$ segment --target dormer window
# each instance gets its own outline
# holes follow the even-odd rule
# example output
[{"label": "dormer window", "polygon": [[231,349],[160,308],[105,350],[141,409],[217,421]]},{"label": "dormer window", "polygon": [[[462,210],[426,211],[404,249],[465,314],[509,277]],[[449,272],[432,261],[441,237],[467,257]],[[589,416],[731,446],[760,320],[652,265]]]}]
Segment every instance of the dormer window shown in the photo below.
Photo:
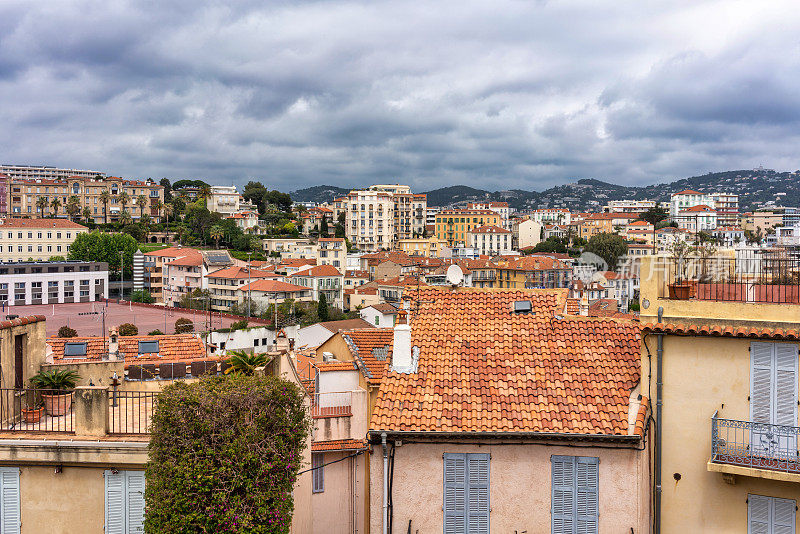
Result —
[{"label": "dormer window", "polygon": [[525,301],[515,301],[513,307],[514,313],[522,314],[525,313],[532,313],[532,305],[531,301],[527,300]]},{"label": "dormer window", "polygon": [[87,354],[87,342],[67,342],[64,347],[64,358],[85,358]]},{"label": "dormer window", "polygon": [[157,354],[159,351],[159,341],[138,341],[138,354]]}]

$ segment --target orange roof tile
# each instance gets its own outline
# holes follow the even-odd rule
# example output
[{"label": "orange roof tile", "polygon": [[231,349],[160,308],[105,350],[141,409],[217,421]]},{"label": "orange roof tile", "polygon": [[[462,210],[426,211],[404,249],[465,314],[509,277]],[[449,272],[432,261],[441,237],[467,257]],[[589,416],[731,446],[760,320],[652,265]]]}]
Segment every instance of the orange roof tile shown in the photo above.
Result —
[{"label": "orange roof tile", "polygon": [[717,324],[688,324],[666,323],[649,323],[641,325],[642,330],[646,332],[693,336],[710,336],[723,337],[785,339],[792,340],[800,340],[800,330],[789,328],[755,327],[732,326]]},{"label": "orange roof tile", "polygon": [[341,332],[343,337],[355,359],[359,362],[359,366],[369,382],[380,383],[385,375],[387,366],[391,363],[391,358],[394,332],[392,328],[370,328]]},{"label": "orange roof tile", "polygon": [[[203,341],[191,334],[172,334],[159,336],[119,336],[119,351],[123,356],[126,364],[146,363],[203,359],[215,359],[208,356]],[[96,337],[82,337],[64,338],[50,337],[46,341],[53,351],[53,358],[56,363],[63,362],[90,361],[102,359],[108,352],[108,338]],[[87,342],[87,353],[85,358],[64,358],[64,344],[73,342]],[[159,341],[159,353],[153,353],[139,354],[138,347],[139,341]]]},{"label": "orange roof tile", "polygon": [[31,219],[22,219],[10,218],[8,219],[0,219],[0,229],[5,228],[16,228],[47,229],[51,228],[60,229],[78,229],[89,230],[84,226],[66,219],[35,218]]},{"label": "orange roof tile", "polygon": [[273,293],[274,292],[288,292],[311,291],[311,288],[306,287],[274,280],[263,280],[257,280],[236,288],[240,291],[252,291]]},{"label": "orange roof tile", "polygon": [[[421,291],[416,314],[412,318],[412,345],[420,349],[417,371],[409,374],[390,371],[381,384],[371,423],[371,430],[434,432],[522,432],[617,436],[628,436],[628,415],[630,392],[640,381],[640,336],[638,325],[610,320],[556,316],[564,309],[567,290],[499,290],[468,288],[457,289],[427,288]],[[531,300],[533,314],[512,313],[513,302]]]},{"label": "orange roof tile", "polygon": [[319,277],[342,276],[342,273],[336,268],[331,265],[318,265],[307,268],[292,274],[291,277]]},{"label": "orange roof tile", "polygon": [[312,442],[312,452],[352,450],[358,450],[366,448],[366,443],[364,440],[348,439],[342,440],[318,441]]},{"label": "orange roof tile", "polygon": [[469,233],[478,234],[478,233],[495,234],[510,234],[510,231],[493,225],[485,225],[469,230]]},{"label": "orange roof tile", "polygon": [[206,278],[227,279],[239,279],[258,278],[271,276],[275,276],[275,272],[269,272],[251,268],[249,269],[245,266],[233,266],[221,269],[208,274]]}]

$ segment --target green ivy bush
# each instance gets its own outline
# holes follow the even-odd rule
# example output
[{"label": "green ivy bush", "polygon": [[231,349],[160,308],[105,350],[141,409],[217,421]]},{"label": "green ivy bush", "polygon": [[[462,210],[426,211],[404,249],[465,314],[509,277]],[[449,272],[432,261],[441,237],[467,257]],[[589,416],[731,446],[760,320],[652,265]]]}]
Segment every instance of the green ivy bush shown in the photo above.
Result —
[{"label": "green ivy bush", "polygon": [[291,491],[296,481],[311,424],[303,403],[303,392],[293,383],[275,377],[234,375],[203,378],[192,384],[178,382],[164,388],[157,398],[152,419],[149,458],[146,468],[146,512],[145,531],[151,534],[216,532],[289,533],[294,505]]}]

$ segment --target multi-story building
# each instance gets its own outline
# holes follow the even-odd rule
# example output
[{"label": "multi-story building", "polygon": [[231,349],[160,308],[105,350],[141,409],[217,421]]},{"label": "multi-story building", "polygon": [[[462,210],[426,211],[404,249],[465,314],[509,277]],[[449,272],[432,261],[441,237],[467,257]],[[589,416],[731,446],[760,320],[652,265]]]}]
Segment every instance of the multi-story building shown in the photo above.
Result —
[{"label": "multi-story building", "polygon": [[717,211],[706,205],[698,205],[686,208],[678,212],[674,219],[678,223],[678,228],[686,230],[691,233],[704,232],[710,232],[717,228],[718,224],[717,219]]},{"label": "multi-story building", "polygon": [[427,223],[427,194],[413,194],[412,197],[411,216],[412,220],[412,237],[423,237],[425,232],[425,227]]},{"label": "multi-story building", "polygon": [[672,194],[670,200],[670,206],[669,215],[674,219],[683,211],[689,208],[702,205],[709,206],[714,206],[714,200],[712,195],[692,190],[683,190]]},{"label": "multi-story building", "polygon": [[477,210],[458,209],[454,210],[446,210],[441,212],[436,215],[436,237],[447,242],[449,246],[466,246],[469,231],[480,226],[500,226],[502,221],[500,215],[494,211],[486,210]]},{"label": "multi-story building", "polygon": [[0,173],[12,178],[32,178],[55,179],[62,179],[75,176],[86,178],[106,177],[106,174],[97,171],[61,168],[42,166],[10,165],[0,165]]},{"label": "multi-story building", "polygon": [[347,196],[346,224],[346,235],[353,245],[361,251],[374,252],[379,250],[392,248],[396,240],[394,206],[394,198],[393,193],[373,190],[353,190]]},{"label": "multi-story building", "polygon": [[482,210],[490,210],[498,213],[501,217],[501,227],[508,230],[511,230],[511,224],[510,220],[511,210],[509,207],[507,202],[491,201],[481,202],[470,203],[467,205],[467,209]]},{"label": "multi-story building", "polygon": [[595,235],[602,233],[623,233],[629,223],[637,219],[638,215],[634,213],[592,213],[585,216],[578,227],[578,233],[579,237],[588,240]]},{"label": "multi-story building", "polygon": [[150,252],[144,254],[144,286],[151,294],[158,301],[168,305],[173,305],[179,302],[182,296],[197,289],[208,289],[207,275],[211,272],[233,265],[233,261],[227,251],[223,250],[200,251],[192,248],[177,246]]},{"label": "multi-story building", "polygon": [[717,223],[721,226],[738,226],[739,222],[739,202],[738,195],[730,193],[714,193],[711,195],[713,202],[712,207],[717,211]]},{"label": "multi-story building", "polygon": [[293,249],[299,246],[310,245],[311,243],[310,239],[304,238],[266,238],[261,240],[263,252],[280,254],[282,258],[286,254],[290,253]]},{"label": "multi-story building", "polygon": [[525,219],[515,219],[512,224],[513,242],[513,247],[520,249],[536,246],[542,239],[543,224],[532,219],[527,218]]},{"label": "multi-story building", "polygon": [[252,281],[278,277],[274,272],[264,271],[244,266],[232,266],[213,271],[206,275],[207,288],[211,299],[211,309],[217,311],[228,311],[242,302],[242,298],[247,296],[238,291],[241,287],[252,283]]},{"label": "multi-story building", "polygon": [[434,225],[435,227],[436,221],[436,215],[442,211],[442,207],[428,206],[425,211],[426,221],[426,226]]},{"label": "multi-story building", "polygon": [[711,231],[711,234],[721,246],[731,248],[736,246],[736,245],[745,241],[743,228],[737,227],[727,227],[720,226]]},{"label": "multi-story building", "polygon": [[270,304],[281,303],[289,299],[300,302],[312,301],[312,291],[310,288],[276,280],[266,279],[258,279],[236,288],[239,302],[246,302],[246,299],[250,299],[252,303],[265,310]]},{"label": "multi-story building", "polygon": [[210,195],[207,201],[207,206],[209,211],[226,215],[231,215],[240,211],[240,196],[235,186],[219,186],[215,185],[210,188]]},{"label": "multi-story building", "polygon": [[572,220],[572,214],[568,209],[552,208],[548,208],[544,209],[538,209],[533,212],[532,219],[541,224],[547,224],[568,225]]},{"label": "multi-story building", "polygon": [[488,225],[471,229],[467,235],[467,246],[478,249],[481,255],[487,255],[492,256],[506,254],[512,252],[512,232],[504,228]]},{"label": "multi-story building", "polygon": [[612,213],[643,213],[657,206],[657,202],[653,200],[613,200],[615,201],[609,201],[604,207],[602,211]]},{"label": "multi-story building", "polygon": [[[14,216],[57,216],[66,217],[67,213],[66,209],[71,197],[77,197],[81,211],[88,208],[95,222],[114,222],[119,220],[123,211],[128,212],[133,219],[138,219],[145,213],[155,222],[160,222],[163,213],[164,187],[151,180],[127,180],[116,177],[97,177],[70,176],[63,178],[6,178],[6,210],[2,213]],[[40,207],[38,203],[47,201],[47,207]],[[57,201],[57,207],[52,206]]]},{"label": "multi-story building", "polygon": [[311,289],[311,296],[313,301],[319,301],[321,295],[324,295],[328,304],[335,307],[342,309],[344,305],[343,290],[343,274],[336,268],[330,265],[320,265],[318,266],[311,266],[305,269],[298,271],[291,275],[289,281],[293,284]]},{"label": "multi-story building", "polygon": [[341,272],[345,272],[347,251],[346,243],[344,238],[320,238],[317,244],[317,265],[330,265],[336,268]]},{"label": "multi-story building", "polygon": [[[796,259],[722,258],[691,260],[677,281],[671,259],[661,256],[641,258],[642,369],[652,369],[652,373],[642,373],[641,391],[657,408],[654,414],[652,481],[655,532],[759,532],[767,534],[793,533],[799,530],[796,510],[800,500],[798,393],[798,331],[800,308],[796,278],[786,275],[800,271]],[[695,287],[689,295],[676,293],[674,286],[679,282]]]},{"label": "multi-story building", "polygon": [[409,255],[413,255],[429,257],[441,257],[443,250],[447,246],[447,242],[434,236],[426,238],[403,239],[397,241],[395,249]]},{"label": "multi-story building", "polygon": [[490,287],[505,288],[529,289],[544,288],[567,288],[572,276],[572,268],[558,259],[544,256],[526,256],[519,258],[498,260],[494,262],[497,274],[495,285]]},{"label": "multi-story building", "polygon": [[81,302],[95,302],[107,297],[108,283],[108,265],[102,262],[59,261],[53,262],[39,262],[0,263],[0,304],[6,306],[40,304],[55,304]]},{"label": "multi-story building", "polygon": [[0,220],[0,261],[21,261],[46,260],[55,256],[66,258],[70,251],[71,246],[78,234],[88,232],[88,228],[68,220],[62,219],[32,219],[9,218]]},{"label": "multi-story building", "polygon": [[225,218],[234,220],[236,226],[246,232],[253,232],[258,225],[258,212],[246,210],[229,215]]}]

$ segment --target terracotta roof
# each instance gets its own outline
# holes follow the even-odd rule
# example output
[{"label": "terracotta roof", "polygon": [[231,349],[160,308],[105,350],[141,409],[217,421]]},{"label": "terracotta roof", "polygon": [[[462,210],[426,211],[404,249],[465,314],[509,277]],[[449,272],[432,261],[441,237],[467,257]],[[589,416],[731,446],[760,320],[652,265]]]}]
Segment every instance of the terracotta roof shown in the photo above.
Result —
[{"label": "terracotta roof", "polygon": [[288,283],[276,280],[263,279],[261,280],[256,280],[248,284],[236,288],[241,291],[275,292],[288,292],[311,291],[311,288]]},{"label": "terracotta roof", "polygon": [[653,225],[652,224],[646,221],[638,220],[640,221],[634,221],[627,226],[631,227],[642,226],[648,227]]},{"label": "terracotta roof", "polygon": [[320,372],[337,371],[353,371],[357,370],[357,366],[355,361],[333,361],[331,362],[317,362],[316,367]]},{"label": "terracotta roof", "polygon": [[0,229],[7,228],[20,228],[43,229],[48,229],[52,228],[59,229],[78,229],[89,230],[84,226],[66,219],[60,219],[56,218],[52,219],[48,218],[22,219],[10,218],[8,219],[0,219]]},{"label": "terracotta roof", "polygon": [[355,319],[349,319],[337,321],[330,321],[317,323],[335,334],[340,331],[364,328],[373,328],[373,325],[366,321],[360,318]]},{"label": "terracotta roof", "polygon": [[245,266],[233,266],[221,269],[208,274],[206,278],[237,279],[259,278],[262,277],[275,276],[274,272],[263,271],[252,268],[249,269]]},{"label": "terracotta roof", "polygon": [[683,209],[681,212],[713,212],[715,211],[708,206],[706,205],[696,205],[698,206],[694,206]]},{"label": "terracotta roof", "polygon": [[568,269],[569,267],[557,259],[547,256],[531,255],[509,260],[503,259],[495,262],[496,266],[500,269],[520,271],[532,271],[558,269]]},{"label": "terracotta roof", "polygon": [[639,213],[631,213],[627,212],[613,213],[615,212],[608,213],[604,212],[602,213],[592,213],[587,215],[586,219],[591,220],[602,220],[625,219],[638,219],[640,215]]},{"label": "terracotta roof", "polygon": [[0,321],[0,330],[5,329],[46,321],[45,316],[41,315],[33,315],[31,316],[19,317],[15,319]]},{"label": "terracotta roof", "polygon": [[566,301],[565,313],[569,315],[579,315],[580,311],[580,304],[579,299],[573,298],[568,298]]},{"label": "terracotta roof", "polygon": [[739,327],[717,324],[690,324],[686,325],[674,323],[648,323],[641,326],[642,330],[646,332],[693,336],[735,337],[740,338],[758,338],[800,340],[800,329],[761,327]]},{"label": "terracotta roof", "polygon": [[635,423],[634,430],[633,434],[640,437],[644,437],[644,432],[646,425],[647,416],[647,412],[649,407],[649,400],[647,396],[642,396],[641,403],[637,415]]},{"label": "terracotta roof", "polygon": [[174,257],[175,259],[167,263],[171,266],[198,266],[203,265],[204,261],[203,255],[199,251],[192,249],[183,249],[183,253]]},{"label": "terracotta roof", "polygon": [[307,276],[314,277],[319,277],[342,276],[342,273],[336,268],[331,265],[317,265],[297,272],[290,275],[293,277]]},{"label": "terracotta roof", "polygon": [[382,313],[387,314],[395,314],[398,312],[398,308],[397,308],[391,304],[383,302],[385,303],[381,303],[369,306],[366,308],[372,308]]},{"label": "terracotta roof", "polygon": [[[160,336],[119,336],[119,351],[124,357],[126,365],[140,363],[164,362],[203,359],[217,359],[207,355],[205,346],[200,339],[191,334],[172,334]],[[52,349],[54,362],[74,362],[100,360],[108,351],[108,338],[96,337],[84,337],[62,338],[52,337],[45,340]],[[73,358],[64,358],[64,349],[65,343],[82,342],[87,343],[86,357],[77,359]],[[159,353],[139,354],[138,341],[159,341]]]},{"label": "terracotta roof", "polygon": [[387,287],[402,287],[400,288],[423,286],[428,285],[414,276],[401,276],[375,281],[378,286]]},{"label": "terracotta roof", "polygon": [[478,233],[495,234],[510,234],[510,231],[500,227],[492,225],[488,225],[484,226],[481,226],[473,229],[468,232],[474,234]]},{"label": "terracotta roof", "polygon": [[366,270],[348,270],[344,273],[346,278],[369,278],[369,272]]},{"label": "terracotta roof", "polygon": [[169,257],[173,258],[183,256],[191,252],[198,253],[200,252],[195,249],[183,247],[170,247],[145,253],[144,254],[145,256],[160,257]]},{"label": "terracotta roof", "polygon": [[385,376],[387,367],[391,362],[394,332],[393,328],[371,328],[342,332],[342,336],[350,349],[360,368],[369,382],[380,383]]},{"label": "terracotta roof", "polygon": [[[629,435],[628,416],[630,393],[640,380],[640,336],[638,325],[610,320],[556,316],[564,309],[567,290],[500,290],[465,288],[456,290],[427,288],[420,292],[419,310],[412,319],[412,345],[419,348],[418,370],[408,374],[390,371],[381,385],[370,427],[374,431],[526,432],[618,436]],[[516,314],[512,312],[514,302],[523,300],[532,302],[532,314]]]},{"label": "terracotta roof", "polygon": [[688,190],[683,190],[679,192],[675,193],[674,193],[670,196],[683,195],[702,195],[703,193],[694,190],[690,190],[686,189]]},{"label": "terracotta roof", "polygon": [[316,259],[309,259],[303,258],[301,259],[287,259],[281,260],[280,266],[291,267],[301,267],[309,265],[316,265],[317,262]]},{"label": "terracotta roof", "polygon": [[358,450],[366,448],[366,443],[364,440],[348,439],[342,440],[320,441],[312,442],[312,452],[329,451],[354,450]]}]

